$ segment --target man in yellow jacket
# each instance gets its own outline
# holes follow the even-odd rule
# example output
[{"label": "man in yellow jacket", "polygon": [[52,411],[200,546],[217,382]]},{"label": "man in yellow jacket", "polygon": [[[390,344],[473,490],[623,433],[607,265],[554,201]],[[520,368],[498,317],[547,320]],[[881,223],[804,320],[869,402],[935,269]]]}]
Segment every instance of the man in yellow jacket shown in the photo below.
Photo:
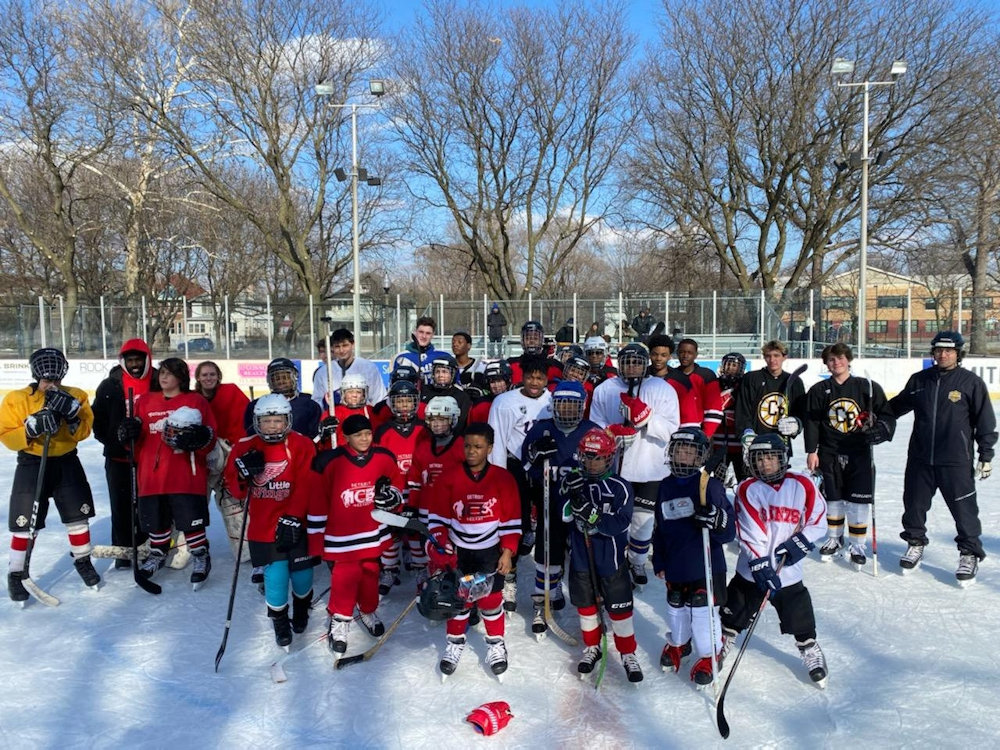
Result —
[{"label": "man in yellow jacket", "polygon": [[[60,384],[68,370],[67,360],[59,349],[42,347],[28,358],[33,382],[23,389],[9,392],[0,405],[0,442],[18,454],[10,500],[8,520],[12,536],[9,561],[8,594],[14,602],[25,602],[29,595],[24,585],[26,555],[36,533],[44,527],[50,498],[54,500],[62,522],[66,527],[75,567],[86,585],[95,589],[101,581],[90,560],[91,547],[89,521],[95,514],[91,489],[77,454],[77,445],[91,434],[93,415],[85,391]],[[47,436],[48,442],[44,474],[39,484],[39,472]],[[37,487],[39,486],[37,515],[33,509]]]}]

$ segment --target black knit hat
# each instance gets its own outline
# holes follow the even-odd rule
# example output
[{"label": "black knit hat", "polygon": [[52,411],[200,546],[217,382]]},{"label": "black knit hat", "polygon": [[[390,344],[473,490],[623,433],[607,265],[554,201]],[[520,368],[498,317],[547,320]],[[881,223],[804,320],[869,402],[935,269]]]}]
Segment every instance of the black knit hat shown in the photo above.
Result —
[{"label": "black knit hat", "polygon": [[343,435],[348,436],[366,430],[372,430],[372,425],[369,419],[365,416],[361,414],[355,414],[346,418],[343,423],[342,430]]}]

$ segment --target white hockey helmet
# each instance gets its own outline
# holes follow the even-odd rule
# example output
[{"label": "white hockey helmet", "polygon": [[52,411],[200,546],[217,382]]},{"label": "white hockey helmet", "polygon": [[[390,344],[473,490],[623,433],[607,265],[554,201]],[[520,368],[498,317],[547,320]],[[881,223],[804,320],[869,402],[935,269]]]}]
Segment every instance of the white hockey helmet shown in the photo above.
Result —
[{"label": "white hockey helmet", "polygon": [[[345,375],[342,379],[340,388],[341,394],[341,402],[350,407],[360,407],[366,403],[368,394],[368,385],[366,379],[360,374],[353,373]],[[347,398],[347,391],[361,391],[360,400],[356,397],[349,400]]]},{"label": "white hockey helmet", "polygon": [[[292,412],[291,404],[288,399],[281,395],[275,393],[262,396],[254,404],[252,421],[254,430],[265,442],[274,443],[279,443],[283,441],[291,430]],[[265,432],[262,428],[261,419],[270,416],[283,416],[285,420],[285,427],[278,432]]]},{"label": "white hockey helmet", "polygon": [[172,448],[178,448],[177,437],[193,428],[202,424],[202,414],[198,409],[188,406],[182,406],[167,415],[162,435],[163,441]]},{"label": "white hockey helmet", "polygon": [[454,430],[457,425],[461,415],[461,411],[456,400],[451,396],[438,396],[431,398],[428,402],[425,410],[424,419],[430,425],[432,418],[445,418],[449,420],[450,424],[448,431]]}]

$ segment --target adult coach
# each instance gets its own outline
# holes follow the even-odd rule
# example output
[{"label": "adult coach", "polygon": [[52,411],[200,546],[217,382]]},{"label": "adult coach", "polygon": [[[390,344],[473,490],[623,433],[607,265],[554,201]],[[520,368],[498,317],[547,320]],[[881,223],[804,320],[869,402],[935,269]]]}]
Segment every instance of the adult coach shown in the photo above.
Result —
[{"label": "adult coach", "polygon": [[[320,364],[313,377],[313,388],[312,399],[322,407],[326,408],[332,413],[334,404],[339,402],[339,392],[343,378],[349,374],[361,375],[367,384],[367,402],[373,405],[386,397],[386,389],[378,365],[367,359],[356,355],[355,337],[351,331],[345,328],[334,330],[330,337],[332,352],[331,384],[336,397],[331,402],[327,402],[327,364],[324,351]],[[325,350],[325,339],[317,343]]]},{"label": "adult coach", "polygon": [[[997,434],[995,415],[986,385],[979,376],[960,367],[964,339],[958,331],[941,331],[931,341],[931,354],[935,364],[911,376],[902,392],[889,401],[889,405],[896,418],[913,410],[914,420],[904,476],[902,530],[900,537],[910,545],[899,561],[904,571],[918,567],[927,544],[926,519],[935,490],[940,491],[955,521],[957,532],[956,541],[960,556],[955,578],[964,586],[974,581],[980,560],[984,559],[975,478],[985,479],[990,476]],[[978,447],[978,464],[973,468],[973,455]]]}]

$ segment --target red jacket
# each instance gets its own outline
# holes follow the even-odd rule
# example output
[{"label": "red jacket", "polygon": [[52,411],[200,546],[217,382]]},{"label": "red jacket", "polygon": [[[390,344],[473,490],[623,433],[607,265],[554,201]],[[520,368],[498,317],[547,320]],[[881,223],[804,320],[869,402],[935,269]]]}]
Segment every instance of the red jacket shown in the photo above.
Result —
[{"label": "red jacket", "polygon": [[247,435],[244,427],[244,415],[250,401],[248,397],[239,387],[232,383],[221,383],[217,387],[209,404],[218,425],[218,436],[233,444]]},{"label": "red jacket", "polygon": [[274,542],[278,518],[283,515],[290,515],[305,521],[310,500],[319,492],[319,475],[311,469],[316,453],[313,441],[292,430],[282,443],[268,443],[256,435],[243,438],[233,446],[224,471],[226,485],[233,497],[246,498],[248,487],[236,472],[235,459],[252,450],[263,452],[265,459],[265,471],[252,480],[249,496],[250,502],[247,539],[254,542],[270,543]]},{"label": "red jacket", "polygon": [[358,454],[347,446],[318,454],[313,465],[320,475],[320,490],[314,493],[309,506],[308,525],[310,555],[322,555],[325,560],[365,560],[378,559],[391,538],[388,527],[372,518],[371,512],[374,508],[374,487],[380,476],[388,476],[394,486],[401,490],[402,482],[395,456],[384,448],[374,446],[366,454]]},{"label": "red jacket", "polygon": [[[168,399],[161,391],[145,393],[136,400],[135,416],[143,422],[142,432],[137,440],[137,457],[138,489],[140,496],[167,494],[192,494],[205,495],[207,491],[208,473],[205,459],[215,444],[216,421],[208,402],[199,394],[193,391],[182,393]],[[198,409],[202,416],[202,424],[212,428],[213,436],[207,445],[195,452],[189,452],[173,449],[161,439],[167,416],[182,405]]]}]

